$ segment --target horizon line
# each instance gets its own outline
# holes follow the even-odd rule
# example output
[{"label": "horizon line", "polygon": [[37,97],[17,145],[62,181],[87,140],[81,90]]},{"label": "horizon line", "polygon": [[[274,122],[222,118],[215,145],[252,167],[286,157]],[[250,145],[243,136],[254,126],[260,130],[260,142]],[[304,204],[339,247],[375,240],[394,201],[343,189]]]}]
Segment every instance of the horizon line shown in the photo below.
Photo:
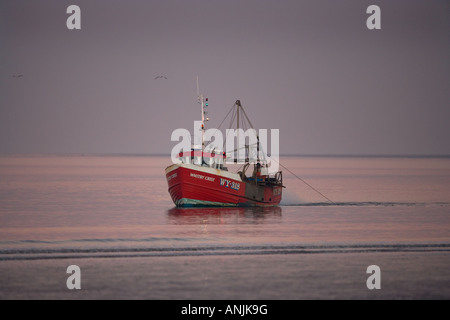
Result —
[{"label": "horizon line", "polygon": [[[99,153],[79,152],[69,153],[65,152],[57,153],[0,153],[0,157],[28,156],[30,157],[37,156],[35,157],[44,156],[82,156],[91,157],[95,156],[104,157],[110,156],[111,157],[165,157],[171,158],[171,154],[161,153],[110,153],[112,152]],[[371,158],[369,157],[378,158],[450,158],[450,154],[344,154],[316,154],[313,153],[309,154],[280,154],[279,157],[333,157],[340,158],[338,157],[346,158]]]}]

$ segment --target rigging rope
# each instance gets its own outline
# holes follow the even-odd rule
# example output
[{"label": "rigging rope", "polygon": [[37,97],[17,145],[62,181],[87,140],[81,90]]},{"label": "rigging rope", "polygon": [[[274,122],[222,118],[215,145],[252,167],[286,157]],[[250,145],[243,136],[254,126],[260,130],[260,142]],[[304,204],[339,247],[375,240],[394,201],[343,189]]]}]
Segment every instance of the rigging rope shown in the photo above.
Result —
[{"label": "rigging rope", "polygon": [[333,204],[337,204],[331,200],[318,190],[308,183],[305,180],[298,176],[289,169],[276,160],[272,158],[269,159],[271,159],[278,163],[278,164],[289,172],[313,190],[320,195],[325,199],[331,203]]},{"label": "rigging rope", "polygon": [[[232,108],[233,112],[231,116],[229,127],[230,128],[232,128],[232,123],[233,123],[235,118],[236,118],[237,113],[235,108],[233,107],[236,105],[233,105]],[[227,133],[223,142],[223,149],[225,149],[226,139],[227,141],[228,135],[230,131],[228,132]]]},{"label": "rigging rope", "polygon": [[[214,137],[216,133],[219,130],[223,123],[226,119],[230,113],[234,108],[234,104],[230,109],[227,114],[222,121],[219,126],[215,131],[213,135]],[[223,150],[224,146],[224,144],[222,147]],[[206,146],[207,147],[211,142]]]}]

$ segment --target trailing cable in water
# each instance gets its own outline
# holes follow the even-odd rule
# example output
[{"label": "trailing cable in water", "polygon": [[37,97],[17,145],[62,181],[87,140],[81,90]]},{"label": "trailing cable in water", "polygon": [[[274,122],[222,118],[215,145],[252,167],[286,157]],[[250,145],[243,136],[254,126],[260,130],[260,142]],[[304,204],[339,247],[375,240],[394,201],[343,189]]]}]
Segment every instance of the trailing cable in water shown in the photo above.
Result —
[{"label": "trailing cable in water", "polygon": [[279,165],[285,169],[309,187],[324,198],[328,201],[333,204],[337,204],[334,202],[318,190],[308,183],[305,180],[298,176],[289,169],[283,165],[279,162],[272,158],[269,159],[276,161]]}]

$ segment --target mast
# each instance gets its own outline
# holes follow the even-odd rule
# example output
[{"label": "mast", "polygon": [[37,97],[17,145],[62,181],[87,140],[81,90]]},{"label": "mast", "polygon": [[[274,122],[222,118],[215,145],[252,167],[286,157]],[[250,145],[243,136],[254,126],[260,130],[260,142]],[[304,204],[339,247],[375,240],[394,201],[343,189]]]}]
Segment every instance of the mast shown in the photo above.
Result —
[{"label": "mast", "polygon": [[[236,159],[238,160],[240,152],[239,147],[239,127],[240,109],[241,105],[239,100],[236,101],[237,109],[236,111],[237,115],[237,152]],[[244,147],[244,158],[245,156],[245,145]]]},{"label": "mast", "polygon": [[201,106],[201,129],[202,133],[201,137],[202,159],[205,146],[204,136],[205,134],[205,121],[209,121],[209,118],[204,116],[207,114],[208,100],[208,98],[204,98],[203,94],[200,94],[198,76],[197,77],[197,91],[198,101]]},{"label": "mast", "polygon": [[201,95],[199,90],[199,86],[198,75],[197,77],[197,91],[198,101],[201,106],[201,129],[202,133],[201,138],[202,154],[204,150],[204,101],[202,93]]}]

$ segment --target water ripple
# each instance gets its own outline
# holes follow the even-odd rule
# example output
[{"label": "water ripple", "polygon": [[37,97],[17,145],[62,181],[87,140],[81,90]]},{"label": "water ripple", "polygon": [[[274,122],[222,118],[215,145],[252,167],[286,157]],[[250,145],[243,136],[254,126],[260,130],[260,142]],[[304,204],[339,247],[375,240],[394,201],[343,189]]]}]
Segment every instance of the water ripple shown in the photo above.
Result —
[{"label": "water ripple", "polygon": [[89,258],[122,258],[145,257],[168,257],[191,256],[213,256],[236,255],[263,255],[286,254],[317,254],[356,253],[397,252],[450,252],[450,243],[424,244],[366,244],[344,245],[283,245],[279,246],[275,245],[255,245],[219,246],[181,247],[161,247],[139,248],[50,248],[28,249],[6,249],[0,250],[0,261],[11,260],[35,260]]}]

